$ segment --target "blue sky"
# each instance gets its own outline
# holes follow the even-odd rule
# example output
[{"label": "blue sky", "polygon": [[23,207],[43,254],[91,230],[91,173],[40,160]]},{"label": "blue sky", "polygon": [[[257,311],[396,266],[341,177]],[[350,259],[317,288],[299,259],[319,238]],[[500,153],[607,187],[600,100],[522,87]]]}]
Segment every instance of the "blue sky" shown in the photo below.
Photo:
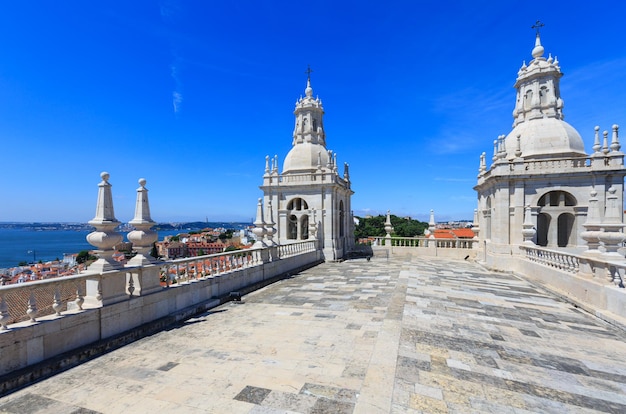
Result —
[{"label": "blue sky", "polygon": [[117,220],[132,220],[138,178],[146,178],[154,221],[249,220],[254,217],[267,155],[278,154],[280,167],[291,146],[294,102],[305,90],[307,65],[311,64],[314,93],[324,101],[327,147],[337,153],[340,165],[348,161],[354,193],[352,206],[356,215],[391,213],[427,220],[430,208],[435,210],[436,220],[471,219],[476,204],[475,185],[480,153],[491,155],[493,139],[511,130],[515,78],[523,60],[530,61],[535,35],[531,27],[537,19],[543,20],[542,42],[547,52],[558,56],[564,76],[560,82],[566,120],[580,132],[590,152],[595,124],[608,131],[613,123],[626,125],[626,36],[623,27],[626,3],[613,1],[391,1],[118,1],[6,1],[0,19],[0,135],[2,162],[0,173],[0,221],[88,221],[94,217],[100,171],[110,172]]}]

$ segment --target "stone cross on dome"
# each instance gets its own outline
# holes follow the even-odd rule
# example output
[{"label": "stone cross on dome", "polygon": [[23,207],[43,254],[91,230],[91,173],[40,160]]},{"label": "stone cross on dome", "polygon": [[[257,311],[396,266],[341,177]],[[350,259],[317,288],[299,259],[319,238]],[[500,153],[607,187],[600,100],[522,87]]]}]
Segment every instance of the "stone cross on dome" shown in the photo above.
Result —
[{"label": "stone cross on dome", "polygon": [[531,28],[536,30],[537,36],[541,35],[540,34],[540,29],[546,25],[539,20],[538,19],[532,27],[531,25]]},{"label": "stone cross on dome", "polygon": [[308,66],[306,71],[305,72],[307,75],[307,79],[310,83],[310,75],[313,71],[310,67],[310,65],[306,65]]}]

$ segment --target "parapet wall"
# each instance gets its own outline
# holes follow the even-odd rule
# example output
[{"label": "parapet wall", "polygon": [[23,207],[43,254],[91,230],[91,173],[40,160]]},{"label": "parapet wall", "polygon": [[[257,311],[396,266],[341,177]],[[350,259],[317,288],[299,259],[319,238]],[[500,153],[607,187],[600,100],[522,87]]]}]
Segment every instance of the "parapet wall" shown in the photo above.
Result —
[{"label": "parapet wall", "polygon": [[[227,300],[230,292],[246,292],[262,286],[283,275],[320,263],[322,255],[314,242],[306,242],[301,245],[282,249],[278,247],[257,251],[260,260],[252,260],[244,266],[221,269],[219,273],[191,278],[166,286],[160,286],[159,281],[163,267],[183,266],[186,262],[180,261],[141,267],[141,275],[131,286],[142,294],[129,294],[128,281],[138,274],[138,269],[123,269],[102,274],[86,274],[79,277],[87,279],[88,293],[84,298],[84,305],[82,310],[75,305],[59,315],[49,315],[29,321],[13,324],[0,331],[0,396],[11,389],[19,386],[75,360],[76,356],[68,356],[65,362],[58,360],[49,365],[41,364],[82,347],[82,353],[88,356],[94,352],[89,346],[118,337],[142,337],[132,331],[142,327],[152,330],[183,320],[197,313],[214,307]],[[25,288],[40,289],[63,281],[51,279]],[[114,289],[106,289],[105,283],[122,287],[122,294]],[[89,282],[98,287],[94,295],[89,295]],[[146,275],[151,275],[154,280],[146,281]],[[101,294],[106,291],[113,300]],[[11,286],[12,290],[22,288]]]},{"label": "parapet wall", "polygon": [[609,256],[601,253],[593,254],[578,254],[544,248],[533,244],[521,245],[494,245],[487,243],[486,260],[481,262],[487,267],[493,270],[512,272],[525,279],[535,283],[594,315],[621,328],[626,330],[626,289],[624,289],[624,276],[626,272],[626,261],[623,257]]}]

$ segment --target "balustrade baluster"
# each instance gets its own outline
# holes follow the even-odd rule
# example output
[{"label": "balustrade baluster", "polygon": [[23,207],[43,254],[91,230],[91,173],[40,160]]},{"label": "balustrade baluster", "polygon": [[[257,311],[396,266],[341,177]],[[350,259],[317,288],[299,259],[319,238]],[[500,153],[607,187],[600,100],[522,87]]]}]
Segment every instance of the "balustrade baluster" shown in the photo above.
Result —
[{"label": "balustrade baluster", "polygon": [[103,296],[102,295],[102,278],[101,276],[98,280],[96,288],[96,299],[97,301],[101,301]]},{"label": "balustrade baluster", "polygon": [[80,282],[77,284],[76,293],[76,298],[74,302],[79,310],[83,310],[82,306],[84,302],[84,293],[82,292],[82,288]]},{"label": "balustrade baluster", "polygon": [[623,281],[623,276],[624,268],[617,269],[617,267],[615,270],[613,282],[616,287],[621,288],[619,287],[624,288]]},{"label": "balustrade baluster", "polygon": [[607,264],[606,271],[606,277],[608,281],[612,283],[614,278],[612,269],[614,269],[612,266],[608,265]]},{"label": "balustrade baluster", "polygon": [[7,330],[8,323],[11,318],[9,313],[8,306],[5,296],[7,295],[1,293],[0,298],[0,330]]},{"label": "balustrade baluster", "polygon": [[132,274],[130,273],[127,274],[128,279],[128,283],[127,288],[129,295],[130,296],[132,297],[135,290],[134,283],[134,279]]},{"label": "balustrade baluster", "polygon": [[28,307],[26,312],[31,322],[36,322],[36,318],[38,310],[37,307],[35,295],[34,293],[35,291],[33,288],[30,292],[30,294],[28,302]]},{"label": "balustrade baluster", "polygon": [[61,315],[62,304],[59,284],[58,283],[55,287],[52,307],[55,312],[56,315],[59,316]]}]

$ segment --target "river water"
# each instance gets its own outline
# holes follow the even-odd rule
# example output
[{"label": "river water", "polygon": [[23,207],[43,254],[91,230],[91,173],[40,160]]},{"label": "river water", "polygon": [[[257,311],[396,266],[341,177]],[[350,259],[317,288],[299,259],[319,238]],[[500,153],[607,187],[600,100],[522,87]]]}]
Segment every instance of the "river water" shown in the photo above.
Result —
[{"label": "river water", "polygon": [[[91,250],[96,249],[85,240],[90,231],[64,230],[48,230],[42,231],[22,229],[4,229],[0,230],[0,268],[16,267],[22,261],[29,262],[48,261],[63,258],[63,253],[77,253],[83,250]],[[178,234],[181,231],[164,231],[158,233],[160,241],[164,236]],[[126,233],[122,233],[126,242]]]}]

